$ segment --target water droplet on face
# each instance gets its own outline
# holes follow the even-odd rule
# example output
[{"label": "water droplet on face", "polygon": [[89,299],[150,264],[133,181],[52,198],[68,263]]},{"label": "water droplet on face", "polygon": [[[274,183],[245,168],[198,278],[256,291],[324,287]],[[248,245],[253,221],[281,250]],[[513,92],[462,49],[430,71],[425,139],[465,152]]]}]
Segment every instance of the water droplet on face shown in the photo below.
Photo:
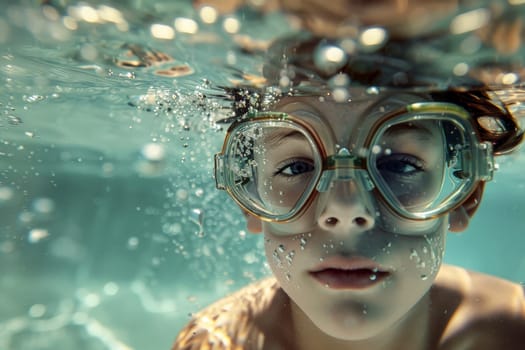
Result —
[{"label": "water droplet on face", "polygon": [[307,239],[305,237],[301,237],[300,240],[300,249],[303,250],[305,249],[307,243]]},{"label": "water droplet on face", "polygon": [[295,254],[295,251],[291,250],[293,251],[291,251],[287,254],[285,258],[286,258],[287,261],[289,266],[291,266],[292,265]]},{"label": "water droplet on face", "polygon": [[282,264],[281,257],[278,251],[276,250],[274,250],[272,256],[276,265],[279,267],[282,267]]}]

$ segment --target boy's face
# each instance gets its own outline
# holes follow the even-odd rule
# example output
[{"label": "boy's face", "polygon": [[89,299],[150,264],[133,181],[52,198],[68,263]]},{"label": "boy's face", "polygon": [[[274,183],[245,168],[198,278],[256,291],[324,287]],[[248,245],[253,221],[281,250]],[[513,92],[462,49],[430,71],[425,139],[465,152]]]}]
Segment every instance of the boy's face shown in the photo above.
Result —
[{"label": "boy's face", "polygon": [[[361,189],[352,181],[334,182],[333,187],[321,196],[297,218],[287,223],[263,222],[249,216],[249,226],[262,228],[265,236],[265,249],[268,261],[275,276],[294,303],[319,329],[336,338],[351,340],[368,338],[392,326],[400,319],[427,293],[441,265],[449,216],[422,222],[403,219],[382,207],[372,214]],[[421,102],[421,97],[408,95],[384,100],[370,99],[343,104],[327,101],[323,102],[317,97],[303,97],[285,98],[276,106],[276,110],[296,115],[304,115],[315,128],[316,119],[329,126],[332,140],[322,140],[326,148],[335,147],[330,142],[351,150],[357,133],[364,133],[363,125],[385,108],[398,108],[413,102]],[[420,137],[411,130],[404,133],[403,140],[390,140],[399,147],[410,148],[428,163],[438,165],[444,162],[441,150],[443,141],[436,124],[435,137]],[[264,156],[271,160],[272,152],[268,151]],[[321,139],[328,134],[320,132]],[[434,184],[429,180],[429,189]]]}]

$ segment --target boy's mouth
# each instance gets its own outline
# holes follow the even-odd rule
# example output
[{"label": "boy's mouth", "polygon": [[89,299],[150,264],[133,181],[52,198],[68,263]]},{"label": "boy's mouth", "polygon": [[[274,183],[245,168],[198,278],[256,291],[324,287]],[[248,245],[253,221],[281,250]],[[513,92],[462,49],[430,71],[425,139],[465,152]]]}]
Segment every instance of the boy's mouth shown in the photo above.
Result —
[{"label": "boy's mouth", "polygon": [[310,275],[323,285],[331,289],[364,289],[372,286],[387,278],[390,274],[389,270],[382,267],[372,260],[360,257],[347,258],[338,256],[326,259],[320,264],[313,269],[309,271]]}]

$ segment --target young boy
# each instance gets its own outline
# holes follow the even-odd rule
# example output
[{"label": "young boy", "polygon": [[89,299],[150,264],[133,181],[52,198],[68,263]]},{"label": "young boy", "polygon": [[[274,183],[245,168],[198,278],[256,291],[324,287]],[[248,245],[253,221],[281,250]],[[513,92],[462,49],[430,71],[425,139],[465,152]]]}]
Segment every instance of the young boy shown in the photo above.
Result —
[{"label": "young boy", "polygon": [[522,349],[525,330],[525,300],[522,286],[501,279],[442,264],[446,231],[463,231],[480,203],[485,183],[491,180],[494,169],[493,156],[509,152],[523,140],[523,132],[512,115],[480,89],[412,90],[394,86],[399,72],[394,72],[392,84],[375,74],[361,78],[367,84],[378,78],[386,88],[348,87],[342,91],[326,87],[301,89],[272,98],[264,98],[268,104],[238,117],[229,128],[221,153],[216,156],[216,179],[218,188],[226,190],[245,212],[249,231],[264,234],[266,256],[274,276],[249,286],[199,312],[179,334],[173,349],[284,349],[288,350],[349,349]]}]

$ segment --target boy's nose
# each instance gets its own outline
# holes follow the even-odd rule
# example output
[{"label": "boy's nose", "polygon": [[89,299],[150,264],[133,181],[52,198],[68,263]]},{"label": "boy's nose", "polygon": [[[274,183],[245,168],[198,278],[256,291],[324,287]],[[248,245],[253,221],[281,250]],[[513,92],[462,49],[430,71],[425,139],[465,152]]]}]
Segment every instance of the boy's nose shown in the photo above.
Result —
[{"label": "boy's nose", "polygon": [[365,189],[359,189],[355,181],[352,180],[348,181],[335,181],[332,188],[329,191],[327,200],[321,213],[318,219],[318,224],[322,229],[334,231],[339,231],[344,233],[349,232],[362,232],[371,229],[375,224],[375,218],[370,213],[365,203],[365,199],[362,193],[359,193]]}]

